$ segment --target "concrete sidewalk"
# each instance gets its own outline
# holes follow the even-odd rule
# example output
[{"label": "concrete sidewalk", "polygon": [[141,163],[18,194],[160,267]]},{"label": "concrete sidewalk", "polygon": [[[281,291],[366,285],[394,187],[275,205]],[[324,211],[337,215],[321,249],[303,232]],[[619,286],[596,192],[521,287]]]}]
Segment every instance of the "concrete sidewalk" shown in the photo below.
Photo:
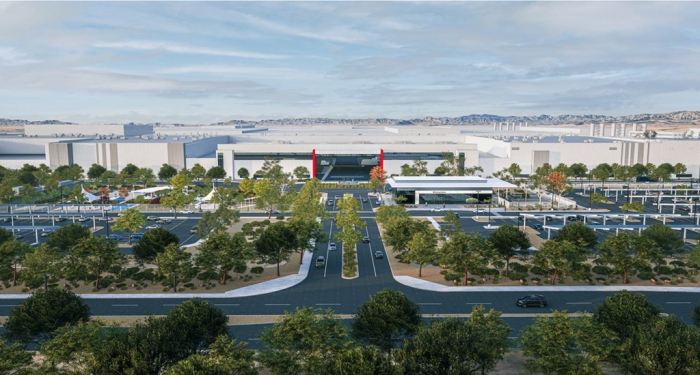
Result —
[{"label": "concrete sidewalk", "polygon": [[[307,251],[304,255],[298,274],[286,276],[233,290],[223,293],[166,293],[148,294],[144,293],[140,294],[104,293],[96,294],[80,294],[79,296],[85,299],[179,299],[202,298],[212,299],[215,298],[234,298],[254,296],[276,292],[292,287],[302,282],[308,275],[313,256],[313,253]],[[30,294],[0,294],[0,300],[23,299],[32,295]]]},{"label": "concrete sidewalk", "polygon": [[585,291],[589,292],[593,291],[604,292],[616,292],[625,290],[633,292],[677,292],[700,293],[700,287],[683,287],[647,286],[627,286],[623,285],[605,286],[496,286],[448,286],[424,280],[409,276],[394,276],[395,280],[403,285],[417,289],[436,292],[548,292],[581,292]]}]

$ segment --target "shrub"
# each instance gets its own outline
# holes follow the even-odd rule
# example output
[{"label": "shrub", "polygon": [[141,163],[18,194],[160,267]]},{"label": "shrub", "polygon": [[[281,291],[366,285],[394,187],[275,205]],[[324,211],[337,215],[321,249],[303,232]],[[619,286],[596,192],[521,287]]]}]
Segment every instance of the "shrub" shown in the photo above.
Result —
[{"label": "shrub", "polygon": [[258,266],[250,268],[252,269],[249,271],[254,274],[259,275],[264,272],[264,268],[259,266]]},{"label": "shrub", "polygon": [[219,276],[215,271],[211,270],[207,270],[197,275],[197,279],[203,281],[208,281],[214,279],[214,280],[218,279]]},{"label": "shrub", "polygon": [[606,281],[606,278],[602,277],[598,277],[597,276],[596,281]]},{"label": "shrub", "polygon": [[670,267],[661,265],[658,269],[658,273],[660,274],[664,274],[668,275],[671,274],[672,271]]},{"label": "shrub", "polygon": [[647,265],[643,265],[639,267],[636,269],[640,272],[653,272],[653,270],[651,266]]},{"label": "shrub", "polygon": [[519,263],[516,262],[510,263],[510,269],[518,273],[525,273],[529,271],[528,267]]},{"label": "shrub", "polygon": [[536,275],[545,275],[547,272],[542,268],[538,266],[535,266],[530,269],[530,272]]},{"label": "shrub", "polygon": [[461,282],[461,278],[459,274],[455,273],[449,273],[445,275],[444,276],[445,280],[448,281],[452,281],[456,280],[459,282]]},{"label": "shrub", "polygon": [[519,281],[517,280],[523,279],[523,280],[527,279],[528,275],[526,272],[512,272],[509,274],[509,278],[514,281]]},{"label": "shrub", "polygon": [[279,220],[283,220],[285,219],[284,215],[279,215],[275,217],[277,218],[275,219]]},{"label": "shrub", "polygon": [[671,270],[671,274],[676,275],[687,275],[687,271],[683,268],[674,268]]},{"label": "shrub", "polygon": [[592,269],[593,272],[599,275],[609,275],[613,272],[612,268],[605,266],[594,266]]},{"label": "shrub", "polygon": [[472,283],[473,284],[476,280],[473,278],[467,278],[467,281]]},{"label": "shrub", "polygon": [[186,283],[185,282],[184,287],[189,288],[194,287],[194,284],[192,283]]},{"label": "shrub", "polygon": [[654,278],[655,278],[655,274],[650,272],[638,272],[640,273],[636,276],[640,279],[643,280],[650,280]]},{"label": "shrub", "polygon": [[448,274],[450,271],[448,270],[443,270],[439,273],[444,276]]},{"label": "shrub", "polygon": [[683,261],[677,260],[675,260],[670,262],[670,265],[672,265],[676,267],[685,267],[685,263]]}]

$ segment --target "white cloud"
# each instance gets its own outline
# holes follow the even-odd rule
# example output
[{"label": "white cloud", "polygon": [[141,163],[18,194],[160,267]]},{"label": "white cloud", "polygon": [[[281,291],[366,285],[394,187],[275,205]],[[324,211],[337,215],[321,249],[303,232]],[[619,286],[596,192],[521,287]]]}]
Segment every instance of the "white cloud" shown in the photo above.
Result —
[{"label": "white cloud", "polygon": [[25,54],[18,51],[14,48],[10,47],[0,47],[0,65],[21,65],[37,63],[40,61],[30,58]]},{"label": "white cloud", "polygon": [[232,76],[240,76],[262,78],[288,80],[302,80],[319,79],[324,78],[322,74],[312,71],[289,68],[270,68],[250,66],[214,65],[199,65],[197,66],[185,66],[165,69],[159,72],[162,74],[183,74],[198,73],[219,75]]},{"label": "white cloud", "polygon": [[172,53],[220,56],[248,58],[257,59],[284,59],[290,57],[285,55],[250,52],[227,49],[219,49],[204,47],[199,47],[180,45],[166,42],[144,41],[127,41],[123,42],[99,42],[92,45],[98,48],[117,49],[155,51],[160,51]]}]

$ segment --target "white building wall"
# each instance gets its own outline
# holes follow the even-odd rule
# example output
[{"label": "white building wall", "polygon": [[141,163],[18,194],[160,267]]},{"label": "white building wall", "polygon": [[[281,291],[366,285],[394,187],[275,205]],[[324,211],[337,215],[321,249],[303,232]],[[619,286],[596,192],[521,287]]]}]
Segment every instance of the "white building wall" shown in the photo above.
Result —
[{"label": "white building wall", "polygon": [[153,169],[156,174],[163,164],[169,164],[178,169],[184,167],[184,159],[179,163],[173,163],[169,158],[168,147],[168,143],[153,143],[149,144],[135,143],[116,143],[118,155],[118,164],[117,169],[121,171],[127,164],[131,163],[140,167]]},{"label": "white building wall", "polygon": [[49,141],[55,141],[55,139],[20,137],[2,137],[0,140],[0,155],[25,155],[32,154],[36,155],[41,154],[45,154],[46,151],[45,146]]}]

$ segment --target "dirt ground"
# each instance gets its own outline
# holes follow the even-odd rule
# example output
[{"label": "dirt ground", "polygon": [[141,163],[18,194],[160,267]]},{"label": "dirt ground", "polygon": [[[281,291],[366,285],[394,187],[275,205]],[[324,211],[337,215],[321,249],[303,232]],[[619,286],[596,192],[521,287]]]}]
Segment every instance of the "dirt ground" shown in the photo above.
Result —
[{"label": "dirt ground", "polygon": [[[195,284],[195,289],[187,289],[179,293],[220,293],[259,283],[277,278],[276,269],[276,264],[258,264],[253,262],[248,264],[248,269],[243,273],[237,273],[233,272],[229,273],[232,277],[228,279],[225,285],[215,282],[213,287],[207,289],[201,286],[203,282],[195,278],[188,282]],[[104,288],[96,293],[127,294],[164,293],[164,287],[159,283],[153,284],[152,281],[145,281],[147,286],[139,290],[131,286],[136,282],[132,280],[128,279],[124,282],[129,287],[125,290],[116,289],[111,291],[109,288]],[[294,253],[289,262],[284,262],[280,264],[280,277],[299,273],[300,263],[299,264],[300,254]],[[81,280],[78,287],[71,290],[77,294],[89,294],[93,293],[93,282],[87,285]],[[0,289],[0,294],[21,294],[25,286],[17,284],[19,286]],[[256,221],[256,219],[248,219],[246,218],[232,226],[228,231],[232,233],[239,232],[246,222]],[[259,276],[250,273],[250,267],[261,266],[265,269]],[[186,249],[186,251],[194,255],[198,254],[198,248],[195,246]],[[245,281],[241,278],[247,274],[253,277],[250,281]],[[131,261],[128,266],[138,266],[135,262]],[[65,280],[60,280],[58,284],[62,285],[66,284]],[[154,265],[148,265],[144,268],[154,268]],[[129,245],[121,246],[119,247],[129,247]],[[180,283],[180,287],[185,283]],[[171,293],[176,294],[171,289]]]}]

